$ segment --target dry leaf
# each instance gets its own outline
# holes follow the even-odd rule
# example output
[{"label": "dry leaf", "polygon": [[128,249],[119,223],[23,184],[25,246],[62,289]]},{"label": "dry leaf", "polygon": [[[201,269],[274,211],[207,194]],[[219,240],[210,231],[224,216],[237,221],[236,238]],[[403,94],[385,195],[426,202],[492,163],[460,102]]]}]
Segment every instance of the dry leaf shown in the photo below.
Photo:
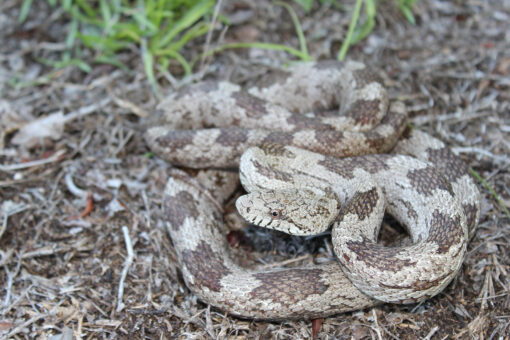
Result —
[{"label": "dry leaf", "polygon": [[54,140],[60,139],[63,133],[65,120],[63,113],[60,111],[45,117],[34,120],[21,127],[10,142],[16,145],[23,145],[29,148],[41,143],[46,138],[50,138]]}]

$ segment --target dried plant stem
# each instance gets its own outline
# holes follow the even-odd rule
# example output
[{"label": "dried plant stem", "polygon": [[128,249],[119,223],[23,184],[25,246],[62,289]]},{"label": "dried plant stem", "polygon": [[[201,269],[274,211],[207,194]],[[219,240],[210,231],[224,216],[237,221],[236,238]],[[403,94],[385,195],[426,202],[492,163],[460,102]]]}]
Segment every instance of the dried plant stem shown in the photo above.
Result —
[{"label": "dried plant stem", "polygon": [[124,284],[127,274],[132,263],[134,258],[134,253],[131,240],[129,235],[129,231],[127,226],[123,226],[122,229],[126,246],[126,248],[128,255],[126,259],[119,284],[118,295],[118,300],[116,312],[120,312],[125,307],[122,301],[124,292]]}]

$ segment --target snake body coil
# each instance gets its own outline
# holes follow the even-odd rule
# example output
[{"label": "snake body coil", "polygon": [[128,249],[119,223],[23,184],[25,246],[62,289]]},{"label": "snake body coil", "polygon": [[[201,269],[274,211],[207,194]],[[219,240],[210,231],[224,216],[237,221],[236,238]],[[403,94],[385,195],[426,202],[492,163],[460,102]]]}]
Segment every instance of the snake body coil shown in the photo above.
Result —
[{"label": "snake body coil", "polygon": [[[279,72],[247,91],[229,82],[205,82],[183,89],[161,103],[168,125],[148,129],[145,137],[153,151],[173,164],[194,168],[240,168],[241,181],[248,193],[237,201],[238,210],[247,220],[265,227],[301,234],[320,232],[319,228],[333,224],[333,243],[338,262],[288,269],[246,269],[238,264],[226,240],[221,205],[237,184],[236,173],[208,170],[193,177],[174,169],[164,191],[164,209],[168,223],[168,230],[173,241],[187,286],[202,300],[235,315],[260,319],[316,318],[347,311],[366,308],[383,302],[404,303],[421,301],[440,292],[459,271],[465,254],[468,240],[475,230],[479,215],[479,193],[468,173],[468,167],[441,142],[422,132],[405,130],[406,113],[403,103],[389,101],[385,90],[377,76],[362,64],[355,62],[327,62],[299,64],[284,72]],[[390,248],[377,244],[380,221],[385,210],[407,228],[412,244]],[[302,199],[284,198],[297,192],[302,193]]]}]

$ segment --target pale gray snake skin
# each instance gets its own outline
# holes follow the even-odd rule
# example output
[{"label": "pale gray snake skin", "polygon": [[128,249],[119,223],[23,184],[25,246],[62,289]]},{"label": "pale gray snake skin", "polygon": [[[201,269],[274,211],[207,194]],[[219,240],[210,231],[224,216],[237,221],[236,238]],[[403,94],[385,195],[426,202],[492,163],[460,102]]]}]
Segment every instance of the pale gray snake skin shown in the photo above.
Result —
[{"label": "pale gray snake skin", "polygon": [[[480,211],[480,194],[469,175],[469,168],[440,141],[422,132],[406,128],[406,111],[402,102],[389,102],[386,90],[377,76],[361,63],[352,61],[344,62],[324,61],[313,63],[301,63],[273,74],[248,90],[227,82],[205,82],[187,87],[168,97],[159,107],[165,112],[166,125],[150,128],[145,135],[148,144],[157,155],[175,165],[190,168],[239,168],[241,181],[248,194],[239,198],[236,205],[241,215],[252,223],[274,229],[301,234],[317,233],[332,223],[332,240],[338,261],[310,266],[279,269],[245,268],[239,265],[226,239],[221,206],[237,185],[237,174],[226,171],[207,170],[192,176],[174,169],[164,190],[163,207],[168,230],[176,250],[186,284],[199,299],[234,315],[251,318],[276,320],[317,318],[343,312],[366,308],[383,302],[400,303],[418,302],[440,293],[461,269],[469,238],[474,234]],[[397,247],[384,247],[376,242],[384,210],[406,227],[412,243]]]}]

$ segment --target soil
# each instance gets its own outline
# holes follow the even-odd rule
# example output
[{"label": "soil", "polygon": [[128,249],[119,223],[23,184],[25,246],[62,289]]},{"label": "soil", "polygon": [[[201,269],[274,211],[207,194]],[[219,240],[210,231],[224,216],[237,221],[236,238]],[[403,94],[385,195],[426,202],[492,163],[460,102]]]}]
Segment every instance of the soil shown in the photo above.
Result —
[{"label": "soil", "polygon": [[[25,339],[159,338],[196,339],[220,338],[243,339],[303,339],[312,337],[312,321],[264,322],[234,318],[196,299],[184,284],[171,240],[165,232],[161,212],[161,193],[170,166],[150,154],[141,132],[157,118],[156,105],[165,96],[186,84],[201,79],[227,79],[244,85],[294,59],[284,52],[255,49],[226,50],[196,64],[194,76],[182,79],[182,70],[177,63],[159,75],[160,97],[147,82],[137,45],[118,55],[131,71],[93,63],[94,53],[83,49],[82,58],[93,66],[88,74],[75,67],[53,68],[40,60],[57,60],[66,49],[65,42],[70,18],[41,1],[33,3],[28,18],[22,25],[17,20],[22,1],[7,0],[0,3],[0,206],[0,338]],[[323,319],[317,339],[510,339],[510,217],[506,211],[510,204],[510,1],[444,1],[419,1],[413,9],[417,24],[411,25],[392,1],[378,3],[375,29],[367,38],[350,48],[347,57],[365,62],[379,73],[393,98],[406,102],[412,125],[442,139],[476,171],[493,190],[479,182],[483,197],[481,219],[460,274],[442,293],[418,305],[387,305]],[[264,41],[296,47],[300,46],[290,17],[284,8],[268,1],[235,0],[221,3],[220,12],[232,23],[228,29],[219,22],[208,41],[203,37],[186,45],[182,53],[190,60],[208,48],[228,42]],[[355,1],[346,1],[341,9],[317,3],[309,14],[297,9],[311,55],[316,59],[335,58],[345,36]],[[285,261],[285,257],[311,258],[308,247],[281,241],[262,251],[238,250],[245,258]],[[44,117],[46,125],[35,130],[29,123]],[[257,232],[248,232],[243,237],[256,238]],[[327,251],[320,242],[319,251]],[[129,256],[129,242],[134,256]]]}]

